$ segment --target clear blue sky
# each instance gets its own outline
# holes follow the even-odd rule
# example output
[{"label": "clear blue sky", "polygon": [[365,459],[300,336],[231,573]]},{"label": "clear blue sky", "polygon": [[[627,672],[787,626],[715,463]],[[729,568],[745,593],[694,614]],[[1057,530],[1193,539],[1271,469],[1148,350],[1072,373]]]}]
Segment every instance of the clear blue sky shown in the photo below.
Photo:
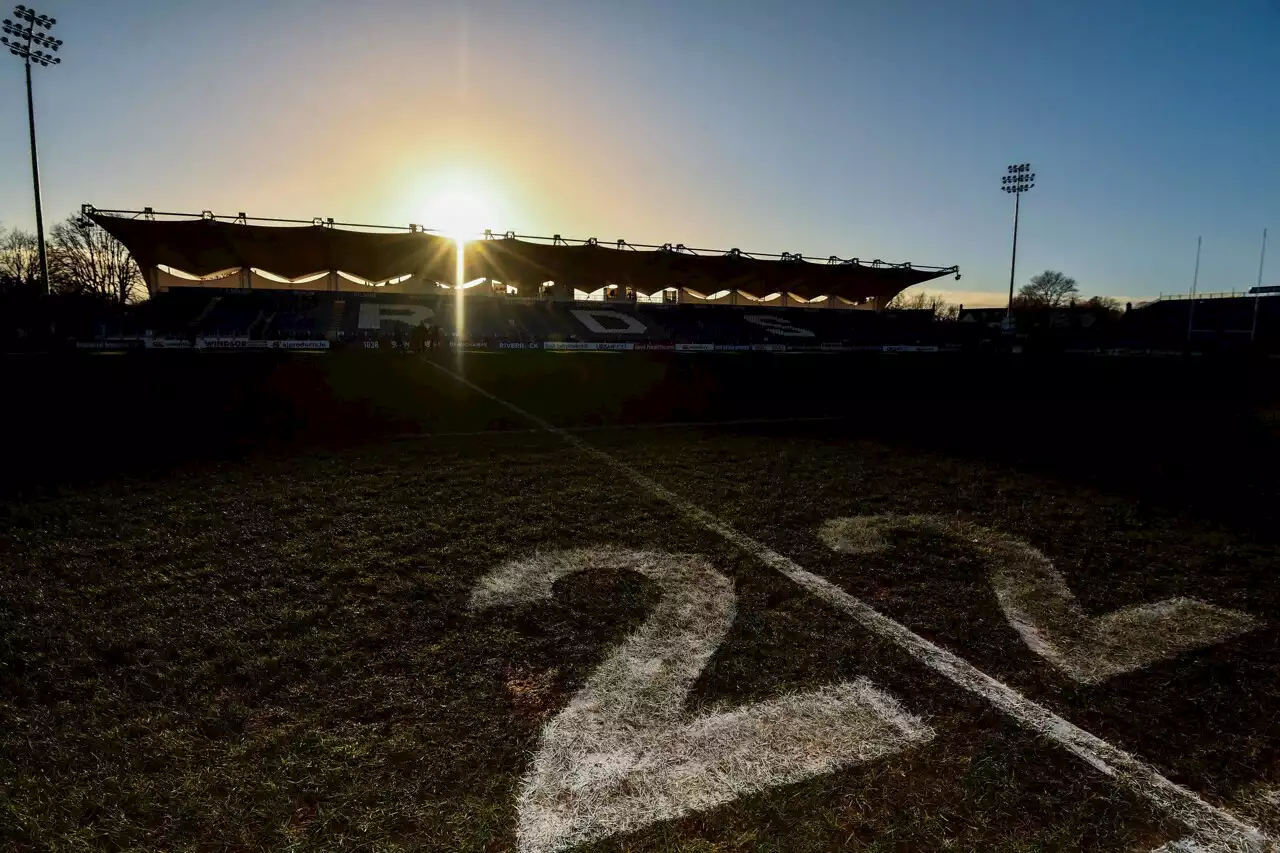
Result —
[{"label": "clear blue sky", "polygon": [[[998,189],[1005,165],[1030,160],[1039,179],[1024,203],[1018,281],[1049,267],[1077,277],[1084,292],[1137,298],[1190,287],[1197,235],[1203,235],[1202,290],[1245,288],[1255,283],[1262,227],[1272,228],[1271,282],[1280,284],[1280,0],[1211,2],[894,0],[822,2],[387,0],[337,3],[323,0],[38,0],[36,8],[60,19],[55,34],[66,40],[61,67],[35,70],[46,217],[56,220],[86,202],[102,206],[432,224],[441,193],[475,194],[495,230],[758,250],[960,265],[965,278],[938,282],[972,304],[1007,287],[1012,200]],[[27,228],[33,225],[21,65],[5,56],[0,81],[0,223]]]}]

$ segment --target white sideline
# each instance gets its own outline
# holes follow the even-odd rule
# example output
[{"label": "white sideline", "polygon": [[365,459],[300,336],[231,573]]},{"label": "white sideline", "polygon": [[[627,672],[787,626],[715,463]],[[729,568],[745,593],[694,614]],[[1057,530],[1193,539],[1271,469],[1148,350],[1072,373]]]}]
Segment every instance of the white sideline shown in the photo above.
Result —
[{"label": "white sideline", "polygon": [[844,590],[748,536],[621,461],[572,434],[495,395],[452,370],[430,360],[430,365],[544,430],[556,435],[583,453],[611,467],[694,522],[716,534],[834,606],[849,613],[858,624],[894,644],[960,688],[980,696],[1020,724],[1053,741],[1133,793],[1139,795],[1184,824],[1192,834],[1177,843],[1201,845],[1205,853],[1258,853],[1280,849],[1274,840],[1225,809],[1213,805],[1159,773],[1154,766],[1093,735],[980,670],[953,653],[929,641]]},{"label": "white sideline", "polygon": [[1165,843],[1151,852],[1153,853],[1212,853],[1212,849],[1201,845],[1194,839],[1187,838]]}]

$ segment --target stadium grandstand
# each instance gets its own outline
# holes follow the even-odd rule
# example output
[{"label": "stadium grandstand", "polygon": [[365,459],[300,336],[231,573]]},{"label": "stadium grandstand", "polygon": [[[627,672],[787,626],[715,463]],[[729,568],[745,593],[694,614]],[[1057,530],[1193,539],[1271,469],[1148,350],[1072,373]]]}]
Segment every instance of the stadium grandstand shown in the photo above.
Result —
[{"label": "stadium grandstand", "polygon": [[572,348],[837,348],[932,345],[930,311],[885,311],[885,307],[902,289],[950,274],[959,277],[958,268],[836,257],[814,260],[795,254],[693,249],[681,244],[654,245],[492,234],[463,244],[415,225],[404,228],[347,225],[326,220],[303,221],[93,209],[86,205],[83,213],[124,244],[141,268],[151,298],[137,311],[99,324],[93,337],[100,342],[138,340],[165,346],[317,346],[405,342],[416,327],[438,328],[451,343]]},{"label": "stadium grandstand", "polygon": [[404,228],[310,221],[96,209],[86,204],[82,212],[125,245],[142,270],[150,298],[140,305],[82,324],[71,334],[81,348],[252,348],[409,347],[425,333],[444,345],[498,348],[806,351],[913,350],[1035,346],[1061,350],[1102,351],[1275,350],[1280,337],[1280,300],[1270,287],[1247,293],[1168,297],[1125,308],[1123,315],[1099,314],[1087,305],[1018,310],[1012,336],[1002,308],[959,310],[954,322],[936,322],[933,311],[888,309],[894,296],[909,287],[959,273],[958,268],[844,258],[694,249],[681,244],[653,245],[486,233],[464,244],[416,225]]},{"label": "stadium grandstand", "polygon": [[629,297],[677,293],[677,299],[716,302],[740,298],[756,302],[830,302],[829,307],[881,307],[905,288],[960,271],[955,267],[937,267],[832,256],[815,262],[798,254],[765,255],[738,250],[693,250],[682,244],[647,245],[628,242],[519,237],[512,232],[468,241],[459,260],[456,241],[411,224],[406,230],[385,226],[340,227],[331,220],[255,220],[242,215],[228,223],[207,212],[200,216],[128,211],[100,211],[85,205],[84,213],[125,245],[140,266],[151,294],[186,286],[307,291],[429,293],[470,283],[500,284],[503,293],[565,300],[607,288]]}]

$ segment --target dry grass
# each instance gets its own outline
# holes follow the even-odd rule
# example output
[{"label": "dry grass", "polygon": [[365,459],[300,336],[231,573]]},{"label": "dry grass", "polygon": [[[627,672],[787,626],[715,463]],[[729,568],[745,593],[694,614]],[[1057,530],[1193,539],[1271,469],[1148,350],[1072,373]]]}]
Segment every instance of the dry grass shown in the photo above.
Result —
[{"label": "dry grass", "polygon": [[[572,702],[607,656],[645,623],[661,599],[661,589],[635,572],[613,570],[566,577],[532,607],[469,613],[471,590],[493,568],[536,554],[593,545],[700,555],[733,581],[737,617],[687,692],[689,720],[866,678],[937,733],[925,746],[751,794],[585,846],[597,850],[796,851],[863,850],[1150,850],[1181,830],[965,696],[787,582],[699,531],[550,438],[529,435],[396,443],[181,468],[162,475],[112,478],[3,504],[0,529],[0,848],[26,850],[506,850],[516,846],[518,796],[544,724]],[[1074,683],[1027,650],[991,595],[984,560],[948,537],[922,531],[894,534],[894,548],[853,563],[825,546],[814,533],[824,519],[880,513],[958,515],[1025,539],[1053,559],[1088,614],[1184,595],[1250,613],[1275,613],[1274,540],[1259,532],[996,465],[850,439],[844,424],[592,436],[656,478],[1093,731],[1155,761],[1176,780],[1256,816],[1280,777],[1280,637],[1273,626],[1091,686]],[[501,425],[503,416],[476,402],[461,419],[436,414],[429,428]],[[421,400],[456,400],[421,374],[412,374]],[[626,395],[612,386],[599,419],[628,413]],[[527,406],[547,391],[525,375],[511,380]],[[697,414],[693,393],[679,404]],[[341,387],[356,394],[355,373]]]},{"label": "dry grass", "polygon": [[832,771],[844,765],[877,759],[929,741],[934,733],[864,678],[732,709],[693,716],[686,709],[688,693],[734,623],[735,597],[730,581],[700,556],[599,547],[539,554],[501,566],[480,580],[471,597],[472,610],[525,605],[548,599],[557,580],[586,571],[630,571],[651,580],[663,595],[642,625],[610,653],[559,714],[544,727],[519,799],[518,843],[522,852],[545,853],[623,833]]}]

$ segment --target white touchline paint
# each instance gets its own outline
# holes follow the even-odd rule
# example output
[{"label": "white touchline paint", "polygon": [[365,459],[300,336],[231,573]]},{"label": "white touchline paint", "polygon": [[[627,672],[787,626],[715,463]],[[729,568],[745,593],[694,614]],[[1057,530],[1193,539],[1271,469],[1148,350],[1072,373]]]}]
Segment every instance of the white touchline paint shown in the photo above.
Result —
[{"label": "white touchline paint", "polygon": [[[1251,788],[1247,787],[1243,793],[1237,792],[1235,796],[1236,806],[1245,808],[1256,816],[1260,811],[1264,813],[1280,808],[1280,789],[1267,787],[1265,784]],[[1217,848],[1202,843],[1199,839],[1190,836],[1163,844],[1150,853],[1215,853]],[[1275,814],[1269,819],[1275,821]]]},{"label": "white touchline paint", "polygon": [[933,731],[864,679],[695,718],[684,709],[688,693],[730,628],[736,612],[732,583],[700,556],[603,548],[587,548],[541,555],[503,565],[479,581],[471,597],[472,610],[549,599],[555,581],[569,574],[590,569],[636,571],[658,584],[664,595],[648,619],[598,666],[567,707],[543,728],[539,747],[520,794],[517,839],[523,853],[547,853],[721,804],[740,796],[825,773],[851,763],[871,760],[932,739]]},{"label": "white touchline paint", "polygon": [[1152,853],[1213,853],[1215,848],[1202,846],[1196,839],[1188,837],[1164,844],[1152,851]]},{"label": "white touchline paint", "polygon": [[1263,623],[1247,614],[1182,597],[1117,610],[1095,618],[1085,614],[1059,571],[1045,554],[1019,538],[978,525],[940,516],[885,515],[830,519],[821,525],[818,536],[835,551],[851,554],[875,553],[890,547],[884,535],[892,531],[923,531],[948,535],[972,545],[989,560],[991,582],[1004,615],[1029,648],[1079,682],[1092,685],[1191,650],[1219,643],[1259,627]]},{"label": "white touchline paint", "polygon": [[951,652],[943,649],[838,587],[741,532],[609,454],[492,393],[435,362],[427,362],[478,393],[561,438],[591,458],[608,465],[697,524],[714,533],[852,617],[861,626],[892,643],[957,686],[983,698],[1023,726],[1058,744],[1117,783],[1183,822],[1211,853],[1255,853],[1280,849],[1275,841],[1227,810],[1210,804],[1193,792],[1169,780],[1148,763],[1100,739],[998,681]]}]

